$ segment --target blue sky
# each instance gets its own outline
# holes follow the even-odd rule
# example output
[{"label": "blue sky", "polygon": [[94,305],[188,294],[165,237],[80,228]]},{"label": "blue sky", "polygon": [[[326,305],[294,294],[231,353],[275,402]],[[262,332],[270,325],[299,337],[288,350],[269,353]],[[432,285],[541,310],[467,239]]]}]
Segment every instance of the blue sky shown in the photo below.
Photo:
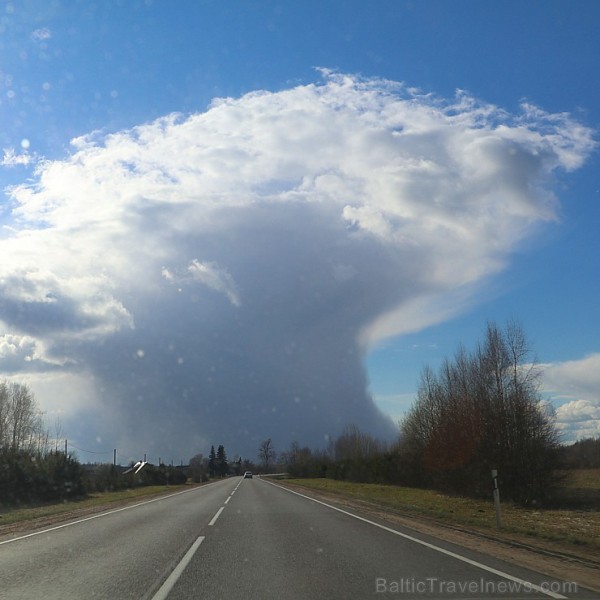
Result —
[{"label": "blue sky", "polygon": [[[80,199],[69,199],[48,227],[43,218],[83,180],[70,179],[69,159],[79,151],[98,186],[113,184],[91,165],[92,145],[107,149],[107,136],[147,124],[172,113],[182,113],[179,122],[208,110],[214,98],[238,99],[255,90],[264,90],[280,103],[311,84],[326,86],[327,76],[317,67],[362,80],[404,82],[406,93],[421,107],[456,101],[456,91],[512,115],[506,122],[517,137],[523,101],[554,115],[572,115],[564,127],[572,136],[577,124],[587,129],[577,149],[578,164],[565,160],[547,172],[542,186],[554,198],[551,217],[540,212],[519,235],[503,237],[501,257],[494,255],[459,295],[450,290],[436,301],[438,313],[414,326],[395,325],[370,337],[366,360],[369,389],[379,407],[396,419],[410,406],[423,365],[436,366],[461,343],[471,348],[482,334],[486,321],[519,318],[530,338],[538,361],[547,367],[543,388],[559,409],[559,421],[567,439],[600,434],[600,257],[600,161],[589,136],[600,127],[600,83],[598,78],[600,7],[596,1],[552,2],[399,1],[355,2],[154,2],[2,2],[0,10],[0,148],[5,149],[0,184],[6,190],[0,210],[5,247],[5,281],[22,275],[30,286],[34,278],[11,252],[23,254],[12,238],[38,231],[28,243],[32,258],[60,245],[52,231],[76,224]],[[132,432],[96,433],[84,415],[115,412],[106,398],[101,352],[83,346],[92,339],[101,346],[119,337],[121,330],[143,322],[144,307],[151,305],[113,282],[95,290],[92,301],[60,279],[68,264],[58,258],[43,272],[46,299],[61,290],[63,327],[44,334],[44,327],[22,324],[5,300],[1,308],[0,374],[30,382],[47,413],[60,415],[67,433],[85,447],[124,446],[136,439]],[[165,250],[164,281],[194,281],[222,294],[228,306],[244,302],[244,290],[236,273],[237,257],[215,249],[204,258],[188,252],[181,268]],[[86,329],[75,341],[65,333],[77,328],[68,309],[77,304],[88,321],[100,310],[123,318]],[[117,268],[118,255],[105,263],[103,246],[98,245],[86,268],[102,272],[108,281]],[[147,386],[124,372],[122,385],[109,393],[145,397],[133,388]],[[133,261],[158,232],[150,227],[138,246],[120,250]],[[335,272],[344,282],[358,266],[335,255]],[[531,129],[549,136],[552,120],[531,117]],[[359,212],[344,213],[359,228],[376,227]],[[35,198],[9,192],[8,187],[34,184]],[[146,340],[120,340],[146,354],[151,335]],[[254,110],[252,102],[244,100],[227,118]],[[375,317],[391,307],[370,297]],[[280,183],[267,179],[251,188],[272,190]],[[302,318],[322,318],[321,307],[313,306]],[[136,155],[129,155],[131,174],[140,170]],[[381,82],[376,86],[381,102],[390,88]],[[336,103],[351,97],[336,87]],[[32,301],[23,290],[21,303]],[[56,161],[53,172],[44,161]],[[207,443],[202,433],[194,443]],[[524,188],[538,185],[534,177]],[[37,212],[39,198],[47,203]],[[173,453],[186,451],[174,444]]]}]

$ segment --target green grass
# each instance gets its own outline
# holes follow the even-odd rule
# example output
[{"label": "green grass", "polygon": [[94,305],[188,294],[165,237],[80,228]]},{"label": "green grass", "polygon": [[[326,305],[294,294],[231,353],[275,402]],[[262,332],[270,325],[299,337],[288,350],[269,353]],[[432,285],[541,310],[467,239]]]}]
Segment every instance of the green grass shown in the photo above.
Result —
[{"label": "green grass", "polygon": [[190,486],[184,485],[180,486],[148,486],[112,492],[93,493],[83,500],[65,502],[61,503],[26,507],[0,507],[0,527],[18,522],[42,518],[49,518],[80,510],[91,509],[104,506],[109,507],[113,504],[121,504],[159,494],[180,491]]},{"label": "green grass", "polygon": [[[495,523],[495,513],[493,502],[449,495],[431,490],[376,484],[355,483],[325,479],[288,480],[295,484],[341,497],[370,503],[400,514],[429,517],[447,524],[459,526],[463,525],[482,530],[497,531]],[[538,510],[525,508],[504,502],[502,506],[503,531],[527,535],[532,537],[585,546],[600,550],[600,511],[559,510]]]},{"label": "green grass", "polygon": [[575,469],[563,472],[564,479],[561,488],[556,496],[556,502],[559,506],[595,510],[600,510],[600,469]]},{"label": "green grass", "polygon": [[593,469],[575,469],[564,472],[566,477],[564,484],[565,488],[570,489],[581,489],[594,490],[600,492],[600,469]]}]

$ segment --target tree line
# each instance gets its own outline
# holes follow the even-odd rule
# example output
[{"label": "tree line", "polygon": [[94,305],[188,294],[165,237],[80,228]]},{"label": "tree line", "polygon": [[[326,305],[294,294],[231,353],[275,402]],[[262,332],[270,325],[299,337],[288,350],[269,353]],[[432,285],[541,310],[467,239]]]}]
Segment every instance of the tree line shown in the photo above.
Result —
[{"label": "tree line", "polygon": [[229,460],[224,445],[220,444],[215,452],[215,446],[211,444],[211,448],[207,458],[201,453],[197,454],[190,459],[187,471],[191,480],[197,483],[208,481],[209,479],[217,477],[225,477],[230,475],[237,476],[242,475],[245,470],[254,470],[254,463],[236,454],[231,461]]},{"label": "tree line", "polygon": [[197,454],[190,459],[188,471],[192,480],[196,482],[205,481],[215,477],[237,476],[242,475],[246,471],[269,473],[275,468],[281,468],[281,464],[277,462],[277,454],[272,439],[268,438],[260,443],[257,455],[258,463],[245,459],[238,455],[234,456],[233,460],[229,461],[224,446],[218,444],[216,452],[213,444],[207,458],[202,454]]},{"label": "tree line", "polygon": [[382,483],[431,488],[472,496],[489,497],[492,488],[491,469],[497,469],[503,497],[527,504],[548,502],[560,482],[559,468],[600,467],[600,440],[583,440],[571,446],[561,446],[552,411],[539,392],[539,371],[531,359],[530,347],[520,325],[510,322],[502,329],[490,322],[486,327],[483,339],[471,353],[460,346],[454,356],[445,360],[437,372],[429,367],[423,369],[415,402],[399,425],[398,441],[387,444],[351,425],[325,449],[312,449],[295,442],[278,456],[270,437],[258,447],[259,466],[237,455],[230,461],[223,445],[211,446],[208,457],[198,454],[191,458],[187,468],[147,465],[139,472],[125,475],[122,468],[112,465],[97,465],[87,470],[72,456],[51,448],[50,438],[33,395],[26,385],[0,381],[0,503],[24,503],[70,499],[83,496],[89,491],[107,491],[142,485],[181,484],[189,478],[196,482],[259,470],[265,473],[282,470],[294,477],[327,477],[352,481]]},{"label": "tree line", "polygon": [[51,448],[49,433],[45,425],[34,396],[27,385],[2,381],[0,385],[0,502],[4,504],[31,503],[42,501],[58,501],[80,496],[84,493],[83,472],[80,464],[72,457]]},{"label": "tree line", "polygon": [[0,504],[5,506],[62,501],[82,498],[91,492],[112,491],[146,485],[181,485],[187,481],[188,476],[185,470],[162,464],[158,466],[147,464],[137,473],[127,473],[125,468],[113,464],[82,465],[75,456],[58,450],[56,441],[51,439],[35,397],[27,385],[6,381],[0,381]]},{"label": "tree line", "polygon": [[491,469],[498,470],[503,497],[526,504],[543,503],[550,499],[560,480],[558,475],[564,456],[552,411],[539,392],[539,371],[531,359],[531,351],[521,325],[511,322],[502,329],[493,323],[488,324],[482,341],[471,353],[460,346],[453,358],[447,358],[437,372],[427,366],[423,370],[415,402],[400,424],[399,439],[389,446],[351,425],[325,450],[313,450],[295,443],[281,457],[288,474],[297,477],[329,477],[354,481],[386,483],[430,488],[478,497],[490,497],[492,486]]},{"label": "tree line", "polygon": [[600,468],[600,438],[587,438],[578,441],[571,445],[565,446],[561,449],[561,454],[563,458],[564,465],[568,468],[576,468],[583,469]]},{"label": "tree line", "polygon": [[81,464],[74,455],[52,448],[53,444],[34,396],[27,385],[2,381],[0,385],[0,506],[10,506],[80,499],[93,492],[116,491],[140,486],[159,485],[183,485],[190,479],[195,482],[204,482],[210,478],[237,475],[254,468],[255,464],[236,455],[232,461],[228,460],[224,445],[219,445],[216,451],[213,445],[207,459],[200,453],[191,458],[187,467],[178,467],[145,463],[138,471],[131,462],[129,468],[111,464]]},{"label": "tree line", "polygon": [[501,487],[512,499],[527,503],[544,500],[556,483],[553,479],[559,465],[560,441],[550,406],[542,400],[539,390],[540,372],[531,360],[531,351],[522,328],[514,322],[501,329],[493,323],[487,325],[483,342],[471,353],[460,347],[454,357],[445,361],[437,374],[426,368],[422,376],[416,402],[402,423],[403,445],[416,478],[425,472],[428,481],[435,486],[480,495],[488,492],[491,468],[499,470]]}]

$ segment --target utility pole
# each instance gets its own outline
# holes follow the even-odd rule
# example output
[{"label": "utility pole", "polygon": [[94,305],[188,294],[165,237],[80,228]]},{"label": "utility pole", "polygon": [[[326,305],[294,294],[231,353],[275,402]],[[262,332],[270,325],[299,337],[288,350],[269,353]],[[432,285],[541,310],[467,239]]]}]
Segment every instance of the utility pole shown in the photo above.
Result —
[{"label": "utility pole", "polygon": [[65,456],[68,456],[68,441],[69,440],[65,439],[65,451],[64,449]]},{"label": "utility pole", "polygon": [[113,451],[113,466],[116,466],[117,451],[115,448]]}]

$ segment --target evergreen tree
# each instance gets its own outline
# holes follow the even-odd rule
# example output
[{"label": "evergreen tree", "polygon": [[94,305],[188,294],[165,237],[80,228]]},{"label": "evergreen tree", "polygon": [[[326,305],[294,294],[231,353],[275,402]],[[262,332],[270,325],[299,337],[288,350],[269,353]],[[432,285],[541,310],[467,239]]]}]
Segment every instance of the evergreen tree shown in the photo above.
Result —
[{"label": "evergreen tree", "polygon": [[228,474],[228,463],[226,453],[223,445],[219,445],[218,448],[216,457],[217,471],[218,474],[223,477]]},{"label": "evergreen tree", "polygon": [[217,471],[217,457],[215,453],[214,444],[213,446],[212,444],[211,449],[209,456],[208,468],[209,474],[210,477],[214,477],[216,475]]}]

